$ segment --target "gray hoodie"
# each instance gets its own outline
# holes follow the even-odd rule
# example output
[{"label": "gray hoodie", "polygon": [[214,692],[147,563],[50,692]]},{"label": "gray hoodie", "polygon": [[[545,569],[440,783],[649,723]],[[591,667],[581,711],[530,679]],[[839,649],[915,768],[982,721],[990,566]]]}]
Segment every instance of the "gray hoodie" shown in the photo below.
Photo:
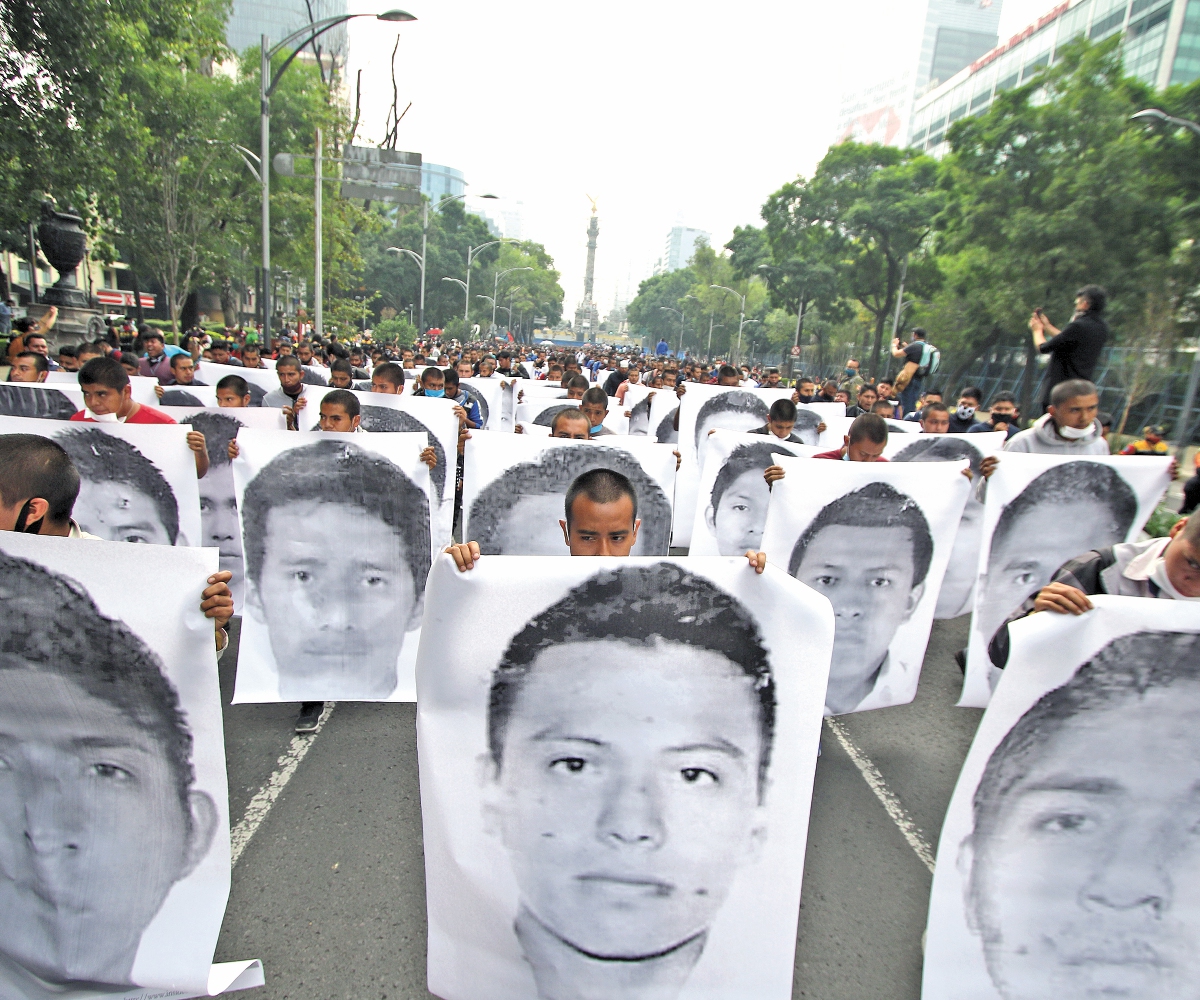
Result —
[{"label": "gray hoodie", "polygon": [[1074,440],[1063,438],[1057,433],[1051,415],[1045,414],[1029,428],[1012,436],[1004,445],[1004,451],[1039,454],[1084,455],[1110,455],[1110,449],[1102,434],[1102,427],[1098,420],[1094,423],[1094,433],[1088,437]]}]

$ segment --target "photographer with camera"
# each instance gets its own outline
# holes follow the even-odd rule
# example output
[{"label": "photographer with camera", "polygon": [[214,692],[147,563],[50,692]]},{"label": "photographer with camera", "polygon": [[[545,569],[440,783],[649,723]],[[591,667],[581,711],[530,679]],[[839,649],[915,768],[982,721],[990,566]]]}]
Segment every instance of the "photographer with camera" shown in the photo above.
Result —
[{"label": "photographer with camera", "polygon": [[1075,298],[1075,312],[1071,320],[1061,331],[1052,325],[1041,307],[1036,308],[1029,321],[1034,343],[1040,353],[1050,355],[1041,402],[1043,413],[1048,406],[1052,389],[1060,383],[1073,380],[1091,381],[1103,348],[1109,336],[1109,329],[1102,316],[1107,300],[1107,292],[1100,285],[1086,285],[1077,292]]}]

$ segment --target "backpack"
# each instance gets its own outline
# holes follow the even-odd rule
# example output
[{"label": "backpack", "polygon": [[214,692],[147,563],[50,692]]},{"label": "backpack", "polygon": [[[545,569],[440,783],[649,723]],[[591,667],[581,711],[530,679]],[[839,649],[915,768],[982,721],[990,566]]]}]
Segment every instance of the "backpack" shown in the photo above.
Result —
[{"label": "backpack", "polygon": [[915,376],[923,378],[936,373],[940,367],[941,358],[940,349],[925,342],[922,346],[921,361]]}]

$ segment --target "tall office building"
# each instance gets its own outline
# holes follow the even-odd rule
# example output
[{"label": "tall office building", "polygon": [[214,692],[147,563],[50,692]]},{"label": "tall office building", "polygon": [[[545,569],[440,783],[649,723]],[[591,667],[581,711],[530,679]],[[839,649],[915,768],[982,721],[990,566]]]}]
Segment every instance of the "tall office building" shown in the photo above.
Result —
[{"label": "tall office building", "polygon": [[455,168],[438,164],[422,162],[421,192],[434,203],[447,196],[460,196],[466,193],[466,182],[463,172]]},{"label": "tall office building", "polygon": [[919,97],[930,88],[944,82],[996,45],[1002,4],[999,0],[928,0],[927,14],[914,81],[915,95]]},{"label": "tall office building", "polygon": [[1026,82],[1042,68],[1054,61],[1061,46],[1084,35],[1095,43],[1116,34],[1123,34],[1122,51],[1125,72],[1160,90],[1173,84],[1186,84],[1200,77],[1200,0],[1066,0],[1004,43],[990,50],[937,88],[916,100],[908,143],[939,157],[949,150],[944,136],[949,125],[962,117],[986,111],[997,94]]},{"label": "tall office building", "polygon": [[[275,44],[293,32],[310,23],[308,4],[303,0],[234,0],[227,26],[227,42],[234,51],[242,55],[247,48],[260,46],[262,35],[267,34],[270,44]],[[328,30],[318,41],[324,57],[333,55],[338,63],[344,65],[348,52],[348,32],[344,24]],[[310,0],[312,11],[312,21],[348,13],[347,0]]]},{"label": "tall office building", "polygon": [[698,240],[711,245],[711,234],[705,231],[683,226],[674,226],[667,237],[662,264],[662,271],[667,272],[678,270],[686,266],[694,254]]}]

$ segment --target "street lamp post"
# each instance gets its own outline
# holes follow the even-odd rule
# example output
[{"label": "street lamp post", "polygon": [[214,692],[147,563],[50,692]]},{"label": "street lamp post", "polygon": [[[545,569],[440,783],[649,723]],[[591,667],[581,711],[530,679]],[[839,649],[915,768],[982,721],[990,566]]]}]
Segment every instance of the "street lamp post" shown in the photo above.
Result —
[{"label": "street lamp post", "polygon": [[[270,100],[282,76],[300,51],[328,30],[353,18],[373,15],[363,14],[344,14],[313,22],[290,34],[272,47],[268,47],[268,38],[264,33],[261,37],[260,61],[260,168],[262,191],[261,219],[262,227],[262,266],[264,277],[264,334],[268,347],[270,343],[271,303],[272,290],[269,278],[271,266],[270,249],[270,198],[269,170]],[[416,20],[415,16],[405,11],[396,9],[375,15],[379,21],[402,22]],[[302,37],[304,39],[291,53],[275,73],[271,74],[271,62],[275,55]]]},{"label": "street lamp post", "polygon": [[735,358],[735,362],[740,357],[742,333],[743,328],[746,322],[745,315],[745,310],[746,294],[739,293],[735,290],[726,286],[713,284],[709,287],[726,291],[739,297],[741,302],[741,312],[738,329],[737,352]]},{"label": "street lamp post", "polygon": [[[1200,383],[1200,342],[1198,342],[1186,388],[1175,437],[1176,454],[1181,454],[1186,445],[1189,436],[1191,417]],[[1187,129],[1200,137],[1200,124],[1190,120],[1171,116],[1158,109],[1146,109],[1131,116],[1131,120],[1147,122],[1159,121]]]},{"label": "street lamp post", "polygon": [[510,268],[499,272],[495,275],[494,288],[492,299],[492,313],[491,330],[488,332],[494,332],[495,328],[496,298],[498,291],[499,280],[506,275],[518,271],[530,271],[534,269],[530,266]]},{"label": "street lamp post", "polygon": [[664,306],[660,306],[660,310],[671,312],[680,317],[680,351],[682,348],[682,343],[684,330],[685,316],[683,311]]},{"label": "street lamp post", "polygon": [[[426,261],[424,253],[420,254],[406,248],[388,247],[386,251],[401,254],[405,254],[412,258],[418,265],[420,269],[420,284],[418,314],[418,336],[422,333],[424,324],[423,318],[426,278]],[[423,236],[423,249],[425,244]]]},{"label": "street lamp post", "polygon": [[503,238],[490,241],[475,247],[468,247],[467,257],[466,280],[464,284],[465,293],[464,320],[469,322],[469,304],[470,294],[469,289],[472,263],[478,256],[479,252],[491,246],[509,242],[519,242],[514,239]]}]

